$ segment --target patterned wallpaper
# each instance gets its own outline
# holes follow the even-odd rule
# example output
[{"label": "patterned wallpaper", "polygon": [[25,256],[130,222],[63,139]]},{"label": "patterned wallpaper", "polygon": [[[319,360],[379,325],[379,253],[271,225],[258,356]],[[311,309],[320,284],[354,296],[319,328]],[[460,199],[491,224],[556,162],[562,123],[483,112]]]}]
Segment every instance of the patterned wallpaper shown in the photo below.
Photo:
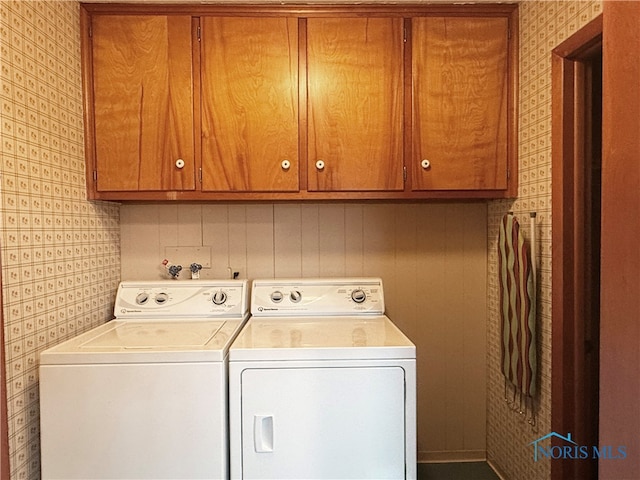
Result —
[{"label": "patterned wallpaper", "polygon": [[[551,416],[551,195],[551,50],[601,13],[601,0],[579,1],[536,1],[526,0],[520,3],[519,13],[520,21],[519,174],[519,192],[516,201],[497,201],[489,203],[488,236],[488,342],[487,455],[489,460],[506,479],[544,479],[550,477],[550,462],[541,460],[534,463],[532,441],[550,432]],[[511,410],[504,398],[504,379],[500,372],[500,333],[497,239],[500,220],[507,211],[513,211],[520,221],[526,237],[530,239],[529,212],[537,211],[536,226],[538,269],[538,303],[539,351],[541,379],[541,393],[536,405],[537,427],[529,424],[529,417]]]},{"label": "patterned wallpaper", "polygon": [[112,301],[120,274],[119,229],[119,208],[116,204],[92,203],[85,200],[85,186],[78,2],[24,1],[0,1],[0,58],[1,192],[0,201],[2,280],[3,287],[11,475],[12,480],[39,479],[39,436],[38,355],[44,349],[99,324],[111,317]]}]

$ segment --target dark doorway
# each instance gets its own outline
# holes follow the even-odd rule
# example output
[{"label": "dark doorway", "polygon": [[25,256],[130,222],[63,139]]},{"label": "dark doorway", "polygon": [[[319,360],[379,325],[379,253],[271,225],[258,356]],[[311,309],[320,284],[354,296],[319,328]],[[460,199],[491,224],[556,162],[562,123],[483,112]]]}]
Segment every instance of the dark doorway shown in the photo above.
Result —
[{"label": "dark doorway", "polygon": [[[570,433],[579,445],[599,446],[599,364],[600,298],[601,200],[602,141],[602,15],[564,42],[553,51],[552,66],[553,87],[552,164],[553,197],[552,308],[553,323],[552,340],[552,429],[563,435]],[[585,480],[598,478],[598,464],[595,458],[580,459],[560,459],[552,461],[552,479],[579,478]]]},{"label": "dark doorway", "polygon": [[[593,55],[584,60],[586,84],[584,89],[585,103],[589,107],[585,113],[585,123],[588,130],[586,138],[584,161],[584,270],[584,352],[584,418],[585,424],[584,428],[586,445],[599,445],[598,423],[599,410],[600,292],[601,225],[601,182],[602,160],[602,43]],[[579,478],[594,479],[598,478],[598,469],[597,460],[593,459],[586,474]]]}]

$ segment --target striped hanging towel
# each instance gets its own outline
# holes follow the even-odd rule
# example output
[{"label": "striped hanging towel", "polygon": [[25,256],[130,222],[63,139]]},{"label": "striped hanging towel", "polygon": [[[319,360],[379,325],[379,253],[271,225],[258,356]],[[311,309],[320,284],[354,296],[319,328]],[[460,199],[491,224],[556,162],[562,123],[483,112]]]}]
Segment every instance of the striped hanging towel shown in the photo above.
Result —
[{"label": "striped hanging towel", "polygon": [[498,247],[500,287],[501,337],[501,349],[502,371],[506,380],[512,387],[513,391],[521,396],[533,397],[537,392],[536,315],[535,283],[532,270],[529,249],[520,230],[518,220],[511,214],[506,214],[500,224]]}]

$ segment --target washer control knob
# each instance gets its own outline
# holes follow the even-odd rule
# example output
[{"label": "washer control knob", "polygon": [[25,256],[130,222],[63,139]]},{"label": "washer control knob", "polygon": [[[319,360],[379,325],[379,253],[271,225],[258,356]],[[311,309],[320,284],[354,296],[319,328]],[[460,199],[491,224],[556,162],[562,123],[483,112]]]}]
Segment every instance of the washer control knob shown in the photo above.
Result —
[{"label": "washer control knob", "polygon": [[146,292],[142,292],[137,295],[135,300],[138,305],[142,305],[146,304],[149,299],[149,294]]},{"label": "washer control knob", "polygon": [[351,293],[351,297],[353,301],[359,304],[364,302],[366,299],[366,293],[361,289],[354,289]]},{"label": "washer control knob", "polygon": [[214,293],[212,297],[212,302],[216,305],[220,305],[224,304],[227,299],[227,295],[224,291],[220,290]]},{"label": "washer control knob", "polygon": [[294,290],[290,292],[290,299],[293,303],[297,303],[301,301],[302,297],[302,295],[300,291]]},{"label": "washer control knob", "polygon": [[277,303],[281,302],[283,300],[283,296],[282,292],[278,291],[273,291],[275,292],[272,292],[270,297],[272,302]]},{"label": "washer control knob", "polygon": [[155,297],[155,302],[160,305],[164,304],[168,301],[169,297],[168,294],[164,293],[158,293]]}]

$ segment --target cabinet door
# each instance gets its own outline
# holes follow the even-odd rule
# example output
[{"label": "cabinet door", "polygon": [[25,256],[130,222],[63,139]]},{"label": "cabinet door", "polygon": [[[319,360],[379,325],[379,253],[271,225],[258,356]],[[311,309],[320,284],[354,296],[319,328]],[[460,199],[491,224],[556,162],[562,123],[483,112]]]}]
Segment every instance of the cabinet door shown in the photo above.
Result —
[{"label": "cabinet door", "polygon": [[412,160],[413,190],[498,190],[507,188],[507,170],[508,28],[507,18],[431,17],[412,18],[413,146]]},{"label": "cabinet door", "polygon": [[202,189],[206,191],[297,191],[299,187],[298,136],[298,34],[297,19],[289,18],[205,17],[201,19],[202,149]]},{"label": "cabinet door", "polygon": [[313,191],[370,191],[403,189],[403,20],[399,18],[309,18],[307,22],[308,155],[308,190]]},{"label": "cabinet door", "polygon": [[95,15],[92,20],[92,54],[97,191],[142,191],[191,190],[195,188],[194,141],[191,16],[159,16]]}]

